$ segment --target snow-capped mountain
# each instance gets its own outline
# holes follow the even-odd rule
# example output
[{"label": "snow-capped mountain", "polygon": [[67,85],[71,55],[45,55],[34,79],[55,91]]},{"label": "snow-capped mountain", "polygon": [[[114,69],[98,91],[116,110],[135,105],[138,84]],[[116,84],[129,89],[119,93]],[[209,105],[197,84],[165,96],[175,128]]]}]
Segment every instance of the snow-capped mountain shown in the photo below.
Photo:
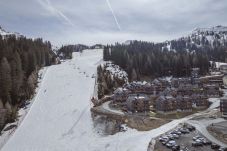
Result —
[{"label": "snow-capped mountain", "polygon": [[185,50],[192,50],[192,51],[200,49],[207,47],[212,48],[223,47],[227,47],[227,27],[218,25],[220,26],[217,26],[209,28],[197,28],[192,31],[189,35],[175,40],[169,41],[164,42],[163,45],[162,49],[173,50],[180,50],[178,49]]},{"label": "snow-capped mountain", "polygon": [[213,47],[220,46],[226,46],[227,44],[227,27],[218,25],[220,26],[217,26],[209,28],[199,28],[195,29],[191,35],[191,37],[192,41],[200,45],[209,45]]},{"label": "snow-capped mountain", "polygon": [[21,37],[22,35],[16,32],[11,32],[7,31],[0,26],[0,34],[3,38],[11,35],[15,35],[17,37]]}]

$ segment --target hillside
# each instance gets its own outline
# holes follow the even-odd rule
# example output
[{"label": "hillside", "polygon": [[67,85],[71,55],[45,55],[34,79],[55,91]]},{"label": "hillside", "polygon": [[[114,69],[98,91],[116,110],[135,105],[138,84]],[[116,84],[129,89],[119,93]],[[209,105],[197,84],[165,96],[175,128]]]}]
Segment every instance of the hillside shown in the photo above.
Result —
[{"label": "hillside", "polygon": [[196,29],[192,31],[192,33],[187,36],[183,37],[180,38],[175,40],[167,41],[164,44],[163,49],[174,50],[172,51],[176,50],[183,49],[191,51],[195,50],[199,50],[204,48],[208,48],[212,49],[220,47],[227,47],[227,27],[223,26],[214,26],[216,27],[206,28],[196,28]]}]

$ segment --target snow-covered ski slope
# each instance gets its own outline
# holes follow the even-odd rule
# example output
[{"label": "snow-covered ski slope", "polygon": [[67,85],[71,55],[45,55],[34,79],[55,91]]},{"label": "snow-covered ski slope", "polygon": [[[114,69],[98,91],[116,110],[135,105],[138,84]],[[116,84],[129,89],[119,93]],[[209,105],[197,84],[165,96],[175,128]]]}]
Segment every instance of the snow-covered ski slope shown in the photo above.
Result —
[{"label": "snow-covered ski slope", "polygon": [[178,123],[186,121],[188,118],[173,121],[157,129],[146,132],[138,132],[137,130],[129,129],[125,132],[121,132],[114,135],[104,136],[100,136],[94,129],[90,111],[91,104],[90,99],[93,93],[95,81],[95,79],[91,76],[96,73],[96,68],[102,57],[102,50],[87,50],[82,53],[74,53],[74,58],[59,65],[49,67],[46,73],[34,102],[29,112],[14,134],[2,149],[4,151],[146,151],[149,141],[153,138],[173,128],[178,125]]}]

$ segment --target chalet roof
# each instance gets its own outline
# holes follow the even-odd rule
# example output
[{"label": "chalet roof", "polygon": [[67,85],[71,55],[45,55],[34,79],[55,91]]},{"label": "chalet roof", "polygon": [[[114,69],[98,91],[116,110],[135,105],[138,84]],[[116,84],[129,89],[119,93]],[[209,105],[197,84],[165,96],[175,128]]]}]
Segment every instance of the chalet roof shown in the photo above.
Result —
[{"label": "chalet roof", "polygon": [[114,94],[120,93],[123,92],[123,88],[117,88],[114,92]]},{"label": "chalet roof", "polygon": [[145,101],[149,101],[149,99],[147,95],[143,94],[131,94],[130,96],[129,94],[127,101],[137,101],[141,100]]},{"label": "chalet roof", "polygon": [[173,99],[174,97],[170,95],[164,96],[166,95],[162,95],[160,96],[159,96],[158,100],[161,101],[170,100],[168,99]]},{"label": "chalet roof", "polygon": [[161,82],[157,79],[155,79],[151,82],[154,84],[160,83]]},{"label": "chalet roof", "polygon": [[182,101],[186,101],[190,100],[190,97],[189,96],[185,96],[179,95],[178,97],[177,95],[177,99],[176,97],[177,101],[182,102]]}]

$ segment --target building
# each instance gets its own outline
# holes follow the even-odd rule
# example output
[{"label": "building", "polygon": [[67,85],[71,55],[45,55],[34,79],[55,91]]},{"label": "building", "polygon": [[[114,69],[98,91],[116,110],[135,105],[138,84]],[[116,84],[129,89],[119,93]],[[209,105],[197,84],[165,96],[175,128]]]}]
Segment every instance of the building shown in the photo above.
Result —
[{"label": "building", "polygon": [[198,94],[194,94],[190,96],[192,100],[192,107],[195,108],[202,108],[200,109],[207,108],[209,106],[208,97],[205,95]]},{"label": "building", "polygon": [[121,103],[126,102],[127,99],[129,94],[131,93],[131,91],[127,89],[123,88],[119,88],[114,91],[113,100],[114,103]]},{"label": "building", "polygon": [[178,88],[180,85],[191,84],[191,79],[189,78],[173,78],[171,81],[171,87]]},{"label": "building", "polygon": [[177,108],[177,103],[175,98],[169,95],[168,96],[162,95],[158,97],[155,104],[156,112],[160,113],[169,114],[167,113],[172,113],[176,112]]},{"label": "building", "polygon": [[220,99],[220,110],[222,114],[223,117],[226,118],[227,118],[227,96],[226,96]]},{"label": "building", "polygon": [[220,65],[220,71],[224,74],[226,75],[227,73],[227,64],[222,64],[224,65]]},{"label": "building", "polygon": [[203,87],[205,95],[216,97],[219,97],[220,96],[219,85],[217,84],[204,84]]},{"label": "building", "polygon": [[184,112],[191,112],[192,110],[192,98],[191,100],[189,96],[177,96],[176,100],[177,102],[177,111]]},{"label": "building", "polygon": [[196,92],[195,91],[197,88],[198,90],[198,85],[194,85],[187,83],[189,84],[182,84],[184,83],[180,84],[178,88],[177,89],[177,94],[180,95],[184,96],[187,95],[191,95]]},{"label": "building", "polygon": [[136,112],[146,112],[150,110],[149,100],[150,100],[147,95],[143,94],[132,94],[130,95],[129,95],[126,102],[127,108],[127,110],[133,113]]},{"label": "building", "polygon": [[199,82],[199,68],[192,68],[191,75],[191,83],[194,84],[198,84]]}]

